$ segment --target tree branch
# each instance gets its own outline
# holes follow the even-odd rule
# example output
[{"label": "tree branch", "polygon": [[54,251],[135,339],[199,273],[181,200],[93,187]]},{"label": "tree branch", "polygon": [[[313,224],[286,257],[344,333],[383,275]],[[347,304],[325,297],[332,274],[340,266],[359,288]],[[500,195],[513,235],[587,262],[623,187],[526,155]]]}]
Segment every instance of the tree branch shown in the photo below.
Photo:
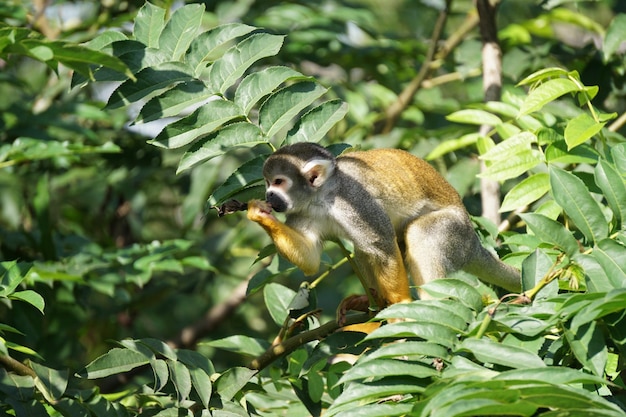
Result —
[{"label": "tree branch", "polygon": [[[249,369],[260,370],[266,367],[281,356],[291,353],[299,347],[314,340],[322,339],[332,333],[338,330],[340,327],[336,321],[330,321],[315,329],[298,334],[270,347],[267,351],[250,362]],[[360,313],[358,314],[346,317],[346,326],[359,323],[363,323],[370,319],[369,313]]]},{"label": "tree branch", "polygon": [[406,109],[419,88],[424,79],[429,75],[433,68],[433,63],[437,50],[438,44],[443,32],[447,18],[450,5],[452,0],[446,0],[446,4],[443,10],[440,12],[434,27],[430,45],[423,64],[417,74],[399,95],[397,101],[387,109],[386,116],[382,133],[389,133],[402,113]]},{"label": "tree branch", "polygon": [[[499,0],[475,0],[479,18],[479,28],[483,45],[482,50],[483,84],[484,102],[499,101],[501,97],[502,77],[502,55],[497,36],[496,11]],[[482,178],[481,186],[482,215],[496,224],[500,224],[500,187],[498,182]],[[488,125],[482,125],[479,130],[480,135],[486,136],[493,127]],[[484,161],[481,165],[481,172],[487,170]]]}]

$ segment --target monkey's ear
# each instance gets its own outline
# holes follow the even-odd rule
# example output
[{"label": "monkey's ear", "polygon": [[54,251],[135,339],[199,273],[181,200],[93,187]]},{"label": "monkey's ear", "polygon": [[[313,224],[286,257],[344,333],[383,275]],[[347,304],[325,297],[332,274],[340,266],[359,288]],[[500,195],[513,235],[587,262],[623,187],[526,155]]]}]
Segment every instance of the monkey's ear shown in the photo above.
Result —
[{"label": "monkey's ear", "polygon": [[312,159],[305,164],[302,169],[302,174],[313,187],[317,188],[324,184],[329,177],[333,174],[335,167],[335,161],[327,159]]}]

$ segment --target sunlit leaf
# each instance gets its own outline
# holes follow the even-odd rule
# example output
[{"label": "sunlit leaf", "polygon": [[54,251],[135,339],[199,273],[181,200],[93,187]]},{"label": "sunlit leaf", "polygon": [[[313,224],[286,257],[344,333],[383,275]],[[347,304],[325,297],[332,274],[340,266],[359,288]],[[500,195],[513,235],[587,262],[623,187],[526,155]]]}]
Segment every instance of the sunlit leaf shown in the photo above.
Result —
[{"label": "sunlit leaf", "polygon": [[188,4],[175,10],[171,17],[167,22],[161,33],[159,40],[159,49],[163,52],[173,61],[179,60],[185,54],[191,43],[195,38],[201,23],[205,7],[204,4]]},{"label": "sunlit leaf", "polygon": [[262,130],[267,137],[272,137],[288,124],[296,115],[324,94],[327,90],[317,83],[313,82],[302,82],[286,87],[271,95],[263,104],[260,109],[259,120],[259,124]]},{"label": "sunlit leaf", "polygon": [[347,104],[340,100],[333,100],[324,103],[312,109],[301,117],[295,126],[289,131],[285,140],[287,144],[298,142],[318,142],[332,129],[335,124],[344,118],[348,110]]},{"label": "sunlit leaf", "polygon": [[596,242],[608,236],[608,227],[607,222],[597,202],[591,195],[582,180],[571,173],[551,165],[550,170],[550,181],[553,195],[558,204],[562,207],[575,224],[590,242]]},{"label": "sunlit leaf", "polygon": [[151,144],[169,149],[179,148],[189,144],[200,137],[212,133],[221,126],[236,119],[243,117],[241,109],[231,101],[218,99],[211,100],[197,109],[191,114],[164,127],[154,140],[148,142]]},{"label": "sunlit leaf", "polygon": [[602,130],[602,129],[606,123],[602,123],[596,122],[588,113],[582,113],[568,122],[564,132],[565,139],[568,146],[568,150],[573,148],[585,142]]},{"label": "sunlit leaf", "polygon": [[578,85],[568,78],[557,78],[546,81],[531,91],[530,92],[520,108],[519,116],[525,115],[537,111],[550,102],[568,93],[580,90]]},{"label": "sunlit leaf", "polygon": [[207,77],[210,82],[214,92],[224,94],[228,88],[232,86],[236,80],[240,78],[249,67],[262,58],[275,55],[280,49],[283,43],[284,36],[261,33],[257,33],[247,38],[231,48],[220,58],[213,63],[210,67]]},{"label": "sunlit leaf", "polygon": [[145,2],[138,12],[134,22],[133,34],[136,40],[140,41],[148,47],[153,48],[157,48],[159,45],[159,40],[162,31],[165,25],[165,9],[156,6],[149,2]]},{"label": "sunlit leaf", "polygon": [[251,147],[266,142],[261,132],[257,126],[245,122],[231,124],[221,129],[207,137],[198,141],[185,153],[180,161],[177,173],[187,170],[198,164],[209,160],[237,147]]},{"label": "sunlit leaf", "polygon": [[224,45],[236,38],[248,34],[257,28],[239,23],[231,23],[219,26],[200,34],[193,39],[189,48],[185,59],[191,67],[196,75],[200,73],[202,68],[209,62],[211,62],[220,57],[224,50]]},{"label": "sunlit leaf", "polygon": [[549,175],[545,173],[537,173],[526,178],[517,184],[506,194],[500,209],[499,212],[505,212],[510,211],[527,206],[538,200],[550,190]]},{"label": "sunlit leaf", "polygon": [[626,186],[622,177],[614,166],[601,158],[596,166],[594,178],[596,183],[602,191],[614,215],[617,229],[626,222]]},{"label": "sunlit leaf", "polygon": [[501,124],[502,120],[497,116],[489,112],[483,110],[477,109],[463,109],[450,114],[445,118],[448,120],[457,123],[462,123],[476,125],[486,125],[495,126]]},{"label": "sunlit leaf", "polygon": [[457,350],[471,352],[480,362],[497,364],[513,368],[532,368],[545,366],[544,362],[535,354],[523,349],[498,343],[489,339],[468,339],[462,341]]},{"label": "sunlit leaf", "polygon": [[242,80],[235,93],[234,102],[240,106],[243,110],[244,114],[248,114],[255,104],[256,104],[264,97],[275,91],[280,85],[289,80],[311,80],[311,77],[307,77],[300,73],[288,67],[278,66],[273,66],[248,75]]},{"label": "sunlit leaf", "polygon": [[605,62],[609,61],[617,52],[622,46],[626,37],[626,14],[618,13],[614,17],[607,29],[604,39],[602,50]]}]

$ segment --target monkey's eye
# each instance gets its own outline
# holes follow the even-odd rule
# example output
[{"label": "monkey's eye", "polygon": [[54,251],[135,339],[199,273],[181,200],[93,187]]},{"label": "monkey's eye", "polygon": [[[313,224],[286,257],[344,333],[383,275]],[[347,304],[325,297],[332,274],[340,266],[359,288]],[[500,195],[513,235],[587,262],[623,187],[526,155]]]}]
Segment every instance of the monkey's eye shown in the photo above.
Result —
[{"label": "monkey's eye", "polygon": [[276,178],[275,180],[274,178],[273,185],[274,185],[278,186],[282,184],[283,184],[284,180],[285,179],[280,178]]}]

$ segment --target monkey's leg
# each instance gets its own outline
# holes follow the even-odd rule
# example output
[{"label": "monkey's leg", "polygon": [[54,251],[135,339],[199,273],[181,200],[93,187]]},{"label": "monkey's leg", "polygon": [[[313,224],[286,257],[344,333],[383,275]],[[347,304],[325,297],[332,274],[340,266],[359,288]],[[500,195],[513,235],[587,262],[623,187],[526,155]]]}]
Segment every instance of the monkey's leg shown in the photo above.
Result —
[{"label": "monkey's leg", "polygon": [[278,253],[300,268],[307,275],[313,275],[318,271],[321,257],[321,246],[316,238],[299,231],[281,222],[271,214],[271,207],[265,202],[258,200],[253,200],[248,203],[248,208],[247,217],[251,220],[261,225],[271,238],[277,249]]},{"label": "monkey's leg", "polygon": [[413,220],[407,225],[405,233],[406,259],[409,271],[418,290],[420,299],[427,299],[431,297],[420,289],[422,285],[435,279],[444,278],[448,274],[461,269],[471,255],[471,251],[476,237],[466,214],[459,210],[451,210],[446,209],[428,213]]}]

